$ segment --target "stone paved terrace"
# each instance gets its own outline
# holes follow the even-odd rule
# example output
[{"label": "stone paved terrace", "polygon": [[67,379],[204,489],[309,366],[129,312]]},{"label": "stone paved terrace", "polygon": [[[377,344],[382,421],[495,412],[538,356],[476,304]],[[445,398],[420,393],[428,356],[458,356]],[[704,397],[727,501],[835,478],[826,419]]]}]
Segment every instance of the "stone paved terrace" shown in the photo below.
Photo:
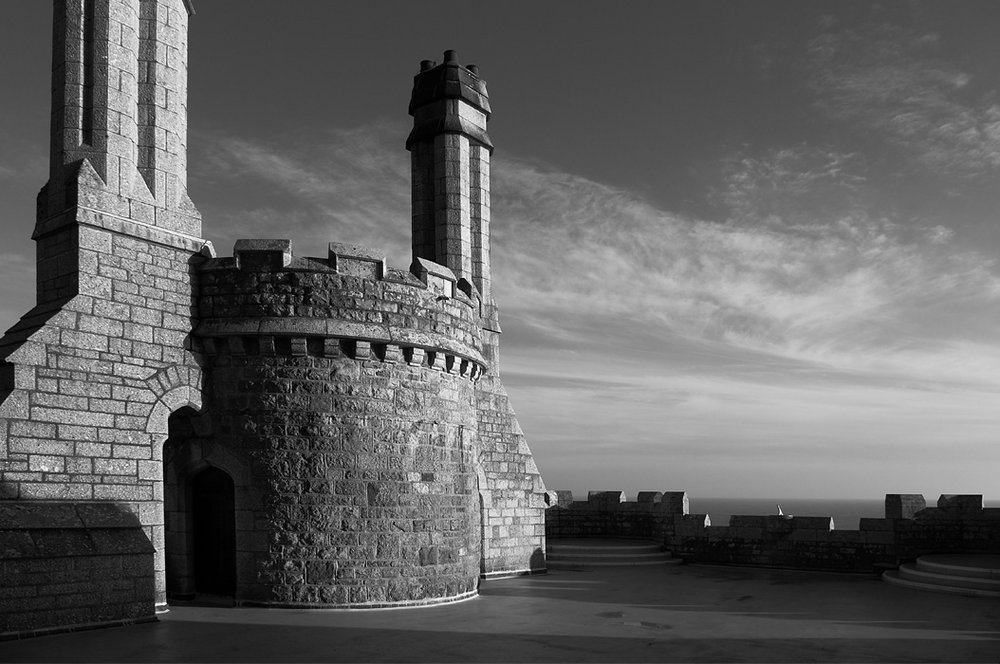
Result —
[{"label": "stone paved terrace", "polygon": [[686,565],[657,568],[621,568],[587,572],[557,571],[545,575],[484,582],[479,599],[431,608],[364,611],[236,609],[205,606],[177,607],[156,623],[48,636],[0,643],[0,661],[35,662],[66,661],[139,662],[150,661],[255,662],[346,661],[523,662],[527,661],[660,662],[857,662],[996,662],[1000,657],[1000,603],[993,600],[951,596],[894,587],[871,575]]}]

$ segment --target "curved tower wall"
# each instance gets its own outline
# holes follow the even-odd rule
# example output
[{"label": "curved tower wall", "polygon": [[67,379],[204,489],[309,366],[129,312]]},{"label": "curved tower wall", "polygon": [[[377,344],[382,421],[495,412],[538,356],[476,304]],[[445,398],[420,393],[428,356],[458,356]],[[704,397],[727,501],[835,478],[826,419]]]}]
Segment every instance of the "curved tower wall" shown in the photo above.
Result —
[{"label": "curved tower wall", "polygon": [[[203,459],[228,469],[236,480],[238,601],[285,606],[373,606],[454,600],[475,594],[480,574],[481,541],[476,385],[484,370],[479,323],[479,303],[455,288],[455,279],[448,269],[425,261],[417,264],[424,281],[408,272],[389,270],[370,250],[333,245],[328,259],[294,258],[286,241],[240,241],[233,258],[210,261],[201,269],[200,328],[208,356],[212,438]],[[223,459],[212,453],[215,447],[225,450]]]}]

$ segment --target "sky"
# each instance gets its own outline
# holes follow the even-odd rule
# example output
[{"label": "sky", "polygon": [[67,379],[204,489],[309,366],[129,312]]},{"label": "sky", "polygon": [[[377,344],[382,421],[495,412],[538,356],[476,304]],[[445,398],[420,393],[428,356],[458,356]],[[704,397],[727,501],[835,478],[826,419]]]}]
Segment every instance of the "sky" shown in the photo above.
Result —
[{"label": "sky", "polygon": [[[1000,4],[991,1],[862,3],[851,0],[450,2],[196,0],[190,35],[189,192],[204,217],[204,235],[226,256],[237,238],[290,237],[297,255],[325,255],[330,240],[381,247],[392,266],[409,264],[408,98],[420,62],[456,48],[462,63],[479,65],[493,108],[493,278],[503,326],[501,374],[548,489],[685,491],[696,497],[879,498],[886,493],[980,493],[1000,499],[1000,166]],[[34,199],[47,174],[51,6],[45,0],[5,0],[0,40],[0,323],[7,328],[34,303]]]}]

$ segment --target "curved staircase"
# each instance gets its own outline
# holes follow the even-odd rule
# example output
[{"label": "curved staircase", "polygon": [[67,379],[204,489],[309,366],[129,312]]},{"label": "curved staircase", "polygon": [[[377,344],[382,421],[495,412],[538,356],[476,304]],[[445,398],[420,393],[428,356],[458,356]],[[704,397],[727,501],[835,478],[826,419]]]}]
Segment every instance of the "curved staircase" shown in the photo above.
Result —
[{"label": "curved staircase", "polygon": [[680,564],[683,560],[674,558],[657,543],[646,540],[579,538],[547,539],[547,568],[552,569],[579,570],[600,567],[651,565]]},{"label": "curved staircase", "polygon": [[999,598],[1000,594],[1000,555],[974,554],[938,554],[919,557],[916,562],[901,565],[897,571],[888,571],[883,573],[883,579],[891,584],[925,590],[971,596]]}]

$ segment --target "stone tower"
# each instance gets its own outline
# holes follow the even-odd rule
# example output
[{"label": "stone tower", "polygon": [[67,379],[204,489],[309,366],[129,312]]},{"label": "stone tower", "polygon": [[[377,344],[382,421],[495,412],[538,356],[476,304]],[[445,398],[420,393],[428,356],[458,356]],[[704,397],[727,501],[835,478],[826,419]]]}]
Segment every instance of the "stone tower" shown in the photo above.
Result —
[{"label": "stone tower", "polygon": [[448,50],[441,65],[428,60],[421,61],[421,70],[415,78],[409,109],[415,121],[405,147],[411,152],[412,172],[412,235],[413,257],[432,260],[448,267],[458,277],[474,284],[489,311],[493,311],[490,281],[490,158],[493,147],[487,132],[487,123],[491,112],[485,82],[479,77],[476,65],[460,66],[456,51]]},{"label": "stone tower", "polygon": [[[200,408],[202,371],[194,330],[197,265],[212,248],[201,236],[201,218],[186,194],[187,30],[191,6],[184,0],[55,0],[54,5],[50,178],[39,194],[34,235],[37,251],[37,304],[0,341],[0,492],[1,526],[15,530],[24,546],[17,556],[25,574],[48,560],[47,538],[64,543],[65,578],[91,590],[78,598],[82,606],[66,606],[74,622],[127,620],[151,614],[153,603],[165,605],[161,451],[171,413],[183,407]],[[6,613],[0,631],[43,625],[53,612],[30,603]],[[17,579],[0,579],[0,587],[20,583]],[[13,564],[4,568],[8,575],[21,569]],[[113,587],[101,581],[115,575]]]},{"label": "stone tower", "polygon": [[34,234],[38,250],[38,303],[42,304],[79,295],[106,297],[114,277],[93,269],[91,260],[104,252],[101,245],[89,247],[93,229],[195,252],[206,246],[201,236],[201,217],[187,196],[187,23],[191,5],[183,0],[56,0],[54,15],[50,179],[39,194],[37,223]]},{"label": "stone tower", "polygon": [[475,65],[462,66],[455,51],[447,50],[441,64],[424,59],[414,80],[409,110],[414,122],[405,146],[411,152],[413,260],[431,260],[448,267],[457,279],[457,287],[479,303],[482,351],[488,369],[477,383],[481,499],[483,503],[483,574],[503,575],[514,569],[542,568],[544,558],[537,546],[539,529],[544,527],[533,511],[544,505],[544,487],[500,378],[499,339],[500,335],[499,314],[492,292],[490,261],[490,159],[493,147],[486,128],[491,112],[486,84]]},{"label": "stone tower", "polygon": [[480,579],[543,571],[545,490],[499,377],[499,325],[490,285],[488,101],[484,82],[449,51],[442,65],[422,64],[413,92],[414,258],[409,270],[395,269],[374,249],[332,242],[325,257],[294,256],[290,240],[239,240],[231,257],[216,258],[186,191],[186,39],[191,6],[187,0],[55,0],[51,174],[37,201],[38,303],[0,341],[0,590],[0,633],[149,619],[169,600],[205,593],[231,595],[236,603],[284,607],[377,607],[451,602],[475,595]]}]

